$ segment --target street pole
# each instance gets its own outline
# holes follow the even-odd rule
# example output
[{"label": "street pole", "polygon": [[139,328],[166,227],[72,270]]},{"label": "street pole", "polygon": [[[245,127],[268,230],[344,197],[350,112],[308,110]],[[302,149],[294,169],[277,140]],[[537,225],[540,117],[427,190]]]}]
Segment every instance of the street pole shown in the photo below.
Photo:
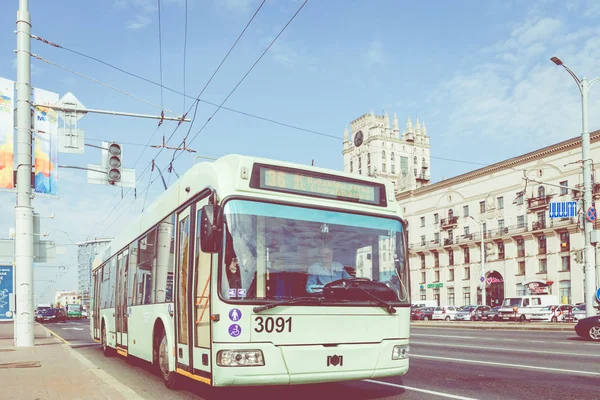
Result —
[{"label": "street pole", "polygon": [[483,225],[480,221],[481,243],[481,267],[482,269],[481,278],[483,278],[482,287],[482,305],[486,305],[486,290],[485,269],[485,255],[484,238]]},{"label": "street pole", "polygon": [[34,312],[33,301],[33,208],[31,207],[32,191],[31,183],[32,165],[31,99],[30,28],[29,0],[19,0],[19,9],[17,13],[17,122],[17,138],[16,155],[17,167],[16,182],[17,202],[15,208],[15,235],[16,305],[14,337],[16,347],[34,347],[34,341],[33,316]]},{"label": "street pole", "polygon": [[[584,189],[583,198],[583,210],[586,216],[587,211],[592,205],[591,161],[590,156],[590,136],[587,124],[587,96],[589,88],[587,78],[583,77],[581,83],[582,105],[582,146],[583,180]],[[597,314],[594,308],[595,304],[595,288],[596,282],[595,275],[594,250],[591,244],[591,233],[593,229],[592,222],[586,217],[584,221],[584,232],[585,236],[584,255],[585,291],[586,315],[589,317]]]},{"label": "street pole", "polygon": [[592,222],[587,219],[587,211],[592,205],[592,197],[593,191],[591,179],[590,138],[587,117],[588,93],[592,85],[600,80],[600,77],[594,79],[589,82],[585,76],[580,81],[575,73],[568,68],[561,60],[556,57],[550,58],[556,65],[564,67],[577,83],[581,93],[582,101],[582,136],[581,134],[582,146],[583,180],[583,205],[584,227],[584,263],[586,316],[590,317],[596,315],[595,307],[596,277],[596,268],[594,260],[594,249],[591,243],[591,233],[593,230]]}]

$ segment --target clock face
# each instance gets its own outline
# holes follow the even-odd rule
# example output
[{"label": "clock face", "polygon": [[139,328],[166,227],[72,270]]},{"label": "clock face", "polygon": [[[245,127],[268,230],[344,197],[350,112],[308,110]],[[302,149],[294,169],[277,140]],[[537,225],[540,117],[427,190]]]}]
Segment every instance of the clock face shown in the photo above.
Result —
[{"label": "clock face", "polygon": [[354,139],[354,143],[356,147],[359,147],[363,142],[363,135],[362,131],[358,131],[355,136]]}]

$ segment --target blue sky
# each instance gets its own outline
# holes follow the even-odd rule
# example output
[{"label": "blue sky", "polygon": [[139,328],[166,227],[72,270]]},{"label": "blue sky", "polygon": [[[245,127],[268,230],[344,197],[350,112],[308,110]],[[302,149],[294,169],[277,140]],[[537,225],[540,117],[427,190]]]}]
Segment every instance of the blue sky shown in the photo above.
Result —
[{"label": "blue sky", "polygon": [[[340,139],[304,132],[222,109],[190,145],[198,153],[181,155],[173,166],[180,175],[193,164],[195,155],[218,156],[235,153],[268,157],[338,169],[343,167],[341,149],[344,126],[367,111],[397,113],[402,127],[409,116],[426,122],[431,141],[431,176],[436,181],[579,135],[581,127],[581,109],[578,89],[565,71],[548,61],[555,54],[580,76],[600,77],[600,3],[592,1],[391,1],[310,0],[273,46],[226,103],[225,107],[333,136]],[[36,269],[36,292],[48,294],[42,299],[50,302],[56,290],[77,288],[75,243],[91,236],[112,236],[120,223],[127,223],[164,190],[158,179],[144,195],[139,195],[157,175],[143,172],[153,159],[164,171],[172,153],[133,144],[146,144],[156,130],[152,145],[173,133],[174,124],[167,122],[157,131],[155,120],[88,114],[79,123],[89,144],[100,144],[99,140],[125,142],[124,166],[138,170],[137,199],[130,193],[121,200],[120,189],[87,184],[85,171],[60,169],[59,199],[36,198],[32,205],[44,216],[55,214],[55,220],[48,220],[49,238],[61,244],[66,254],[60,256],[56,264],[72,266],[56,285],[47,283],[59,274],[56,268]],[[158,0],[107,0],[100,2],[62,1],[59,8],[52,2],[31,1],[32,33],[68,48],[102,60],[156,82],[160,82]],[[187,0],[188,22],[184,88],[184,62],[185,0],[162,0],[160,14],[162,38],[162,84],[196,97],[261,2],[256,0]],[[268,0],[201,98],[220,104],[303,2],[299,0]],[[191,106],[191,100],[120,72],[70,52],[33,41],[32,52],[48,60],[179,114]],[[32,59],[32,86],[59,93],[72,92],[88,108],[159,115],[157,108],[55,66]],[[4,0],[0,8],[0,77],[16,80],[14,31],[18,0]],[[6,237],[14,219],[14,194],[0,192],[0,237]],[[84,156],[60,154],[60,165],[84,166],[101,160],[98,150],[87,146]],[[600,85],[590,92],[590,130],[599,129]],[[216,108],[201,102],[189,138],[193,137]],[[178,146],[190,124],[183,125],[169,144]]]}]

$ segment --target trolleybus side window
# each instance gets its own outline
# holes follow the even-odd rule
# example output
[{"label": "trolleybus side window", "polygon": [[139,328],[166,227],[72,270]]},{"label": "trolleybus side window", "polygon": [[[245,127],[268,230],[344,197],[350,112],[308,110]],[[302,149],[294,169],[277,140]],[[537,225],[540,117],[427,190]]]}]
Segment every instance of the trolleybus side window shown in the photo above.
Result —
[{"label": "trolleybus side window", "polygon": [[138,259],[138,242],[134,241],[129,247],[129,261],[128,284],[128,295],[127,304],[131,305],[138,304],[133,300],[135,300],[137,271]]},{"label": "trolleybus side window", "polygon": [[153,281],[156,267],[156,254],[157,250],[156,243],[156,229],[152,229],[148,234],[139,241],[138,265],[137,270],[137,293],[136,304],[153,304],[155,301],[155,289]]},{"label": "trolleybus side window", "polygon": [[190,228],[189,215],[179,222],[179,241],[178,280],[178,285],[180,301],[179,314],[179,339],[178,343],[183,344],[188,344],[188,332],[187,323],[188,319],[187,306],[187,284],[189,269],[188,271],[189,251],[189,230]]}]

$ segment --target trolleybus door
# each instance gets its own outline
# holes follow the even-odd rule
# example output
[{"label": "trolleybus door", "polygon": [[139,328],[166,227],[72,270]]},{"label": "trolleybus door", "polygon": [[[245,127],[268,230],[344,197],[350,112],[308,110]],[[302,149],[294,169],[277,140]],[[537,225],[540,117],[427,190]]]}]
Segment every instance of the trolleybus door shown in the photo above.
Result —
[{"label": "trolleybus door", "polygon": [[116,331],[117,349],[127,350],[128,339],[127,338],[128,328],[127,319],[128,315],[127,310],[128,305],[127,300],[128,260],[128,252],[127,250],[118,255],[117,262],[118,272],[117,287],[116,306],[115,310],[116,316]]},{"label": "trolleybus door", "polygon": [[177,347],[176,356],[178,368],[182,367],[186,370],[189,370],[190,363],[189,350],[190,341],[189,322],[190,317],[189,308],[189,278],[192,268],[191,254],[193,254],[193,244],[191,228],[192,228],[191,217],[191,206],[182,211],[178,216],[177,225],[176,273],[175,288],[176,337]]},{"label": "trolleybus door", "polygon": [[[211,309],[210,301],[211,287],[210,283],[212,254],[202,252],[200,244],[200,233],[201,215],[202,207],[208,203],[208,199],[206,198],[196,203],[195,233],[195,237],[193,273],[191,277],[190,284],[192,288],[192,301],[190,305],[190,327],[193,333],[191,338],[193,342],[192,360],[191,361],[194,368],[194,374],[205,378],[210,379],[211,375],[210,358],[211,338],[210,313]],[[204,383],[211,383],[209,380]]]}]

